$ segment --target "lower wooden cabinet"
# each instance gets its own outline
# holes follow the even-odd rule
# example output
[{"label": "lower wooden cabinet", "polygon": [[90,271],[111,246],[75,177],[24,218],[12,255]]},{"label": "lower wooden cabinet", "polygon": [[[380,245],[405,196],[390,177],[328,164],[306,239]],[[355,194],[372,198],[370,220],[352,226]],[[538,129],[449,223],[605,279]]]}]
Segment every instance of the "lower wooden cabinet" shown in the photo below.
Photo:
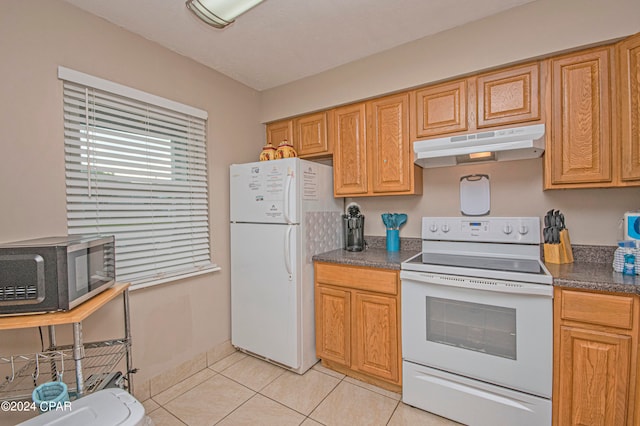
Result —
[{"label": "lower wooden cabinet", "polygon": [[602,425],[635,425],[638,418],[634,411],[638,408],[636,391],[637,387],[638,297],[631,295],[615,295],[556,288],[554,306],[554,378],[553,401],[553,425]]},{"label": "lower wooden cabinet", "polygon": [[325,366],[354,377],[394,391],[401,391],[400,291],[399,271],[323,263],[315,263],[315,272],[316,353]]},{"label": "lower wooden cabinet", "polygon": [[351,298],[350,291],[317,285],[315,291],[316,335],[316,351],[319,358],[345,365],[351,365]]}]

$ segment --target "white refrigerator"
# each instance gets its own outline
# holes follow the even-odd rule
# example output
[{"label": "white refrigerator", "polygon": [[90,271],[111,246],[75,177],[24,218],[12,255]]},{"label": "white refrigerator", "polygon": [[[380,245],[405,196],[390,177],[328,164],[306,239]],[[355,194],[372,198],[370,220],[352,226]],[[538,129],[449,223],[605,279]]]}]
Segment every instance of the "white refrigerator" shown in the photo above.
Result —
[{"label": "white refrigerator", "polygon": [[341,247],[341,215],[343,211],[343,199],[334,199],[332,167],[296,158],[230,165],[231,299],[231,319],[232,343],[235,347],[281,365],[301,375],[316,362],[315,347],[313,266],[311,257],[316,254]]}]

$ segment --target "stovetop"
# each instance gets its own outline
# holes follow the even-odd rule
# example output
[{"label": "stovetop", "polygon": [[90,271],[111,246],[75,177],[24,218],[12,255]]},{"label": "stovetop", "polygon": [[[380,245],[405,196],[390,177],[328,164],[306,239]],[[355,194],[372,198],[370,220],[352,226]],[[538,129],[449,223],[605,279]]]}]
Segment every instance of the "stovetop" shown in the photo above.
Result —
[{"label": "stovetop", "polygon": [[422,252],[402,263],[401,269],[411,271],[518,281],[545,284],[551,284],[554,280],[540,258],[540,219],[536,217],[484,217],[480,218],[456,217],[424,217],[422,227]]}]

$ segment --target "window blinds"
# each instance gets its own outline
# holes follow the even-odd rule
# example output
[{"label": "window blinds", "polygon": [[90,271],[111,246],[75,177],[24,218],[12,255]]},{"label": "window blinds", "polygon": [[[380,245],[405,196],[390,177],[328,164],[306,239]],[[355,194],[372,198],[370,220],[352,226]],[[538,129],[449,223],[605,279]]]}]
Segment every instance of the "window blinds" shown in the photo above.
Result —
[{"label": "window blinds", "polygon": [[[121,94],[65,79],[63,83],[67,210],[68,234],[113,234],[116,238],[116,264],[117,280],[141,287],[210,271],[216,268],[210,258],[206,146],[206,120],[179,110],[161,105],[148,102],[152,95],[143,100],[124,96],[128,88],[119,85]],[[98,87],[103,80],[93,78]],[[130,89],[130,94],[143,93]]]}]

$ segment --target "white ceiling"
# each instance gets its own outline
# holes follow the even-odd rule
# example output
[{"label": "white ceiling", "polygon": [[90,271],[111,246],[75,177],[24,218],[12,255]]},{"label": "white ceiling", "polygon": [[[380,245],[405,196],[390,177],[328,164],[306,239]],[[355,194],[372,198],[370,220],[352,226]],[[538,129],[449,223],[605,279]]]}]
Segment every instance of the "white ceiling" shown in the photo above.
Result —
[{"label": "white ceiling", "polygon": [[264,90],[294,81],[444,30],[465,24],[533,0],[267,0],[237,18],[236,22],[222,30],[215,29],[201,22],[186,9],[184,0],[64,0],[74,5],[218,71],[257,90]]}]

